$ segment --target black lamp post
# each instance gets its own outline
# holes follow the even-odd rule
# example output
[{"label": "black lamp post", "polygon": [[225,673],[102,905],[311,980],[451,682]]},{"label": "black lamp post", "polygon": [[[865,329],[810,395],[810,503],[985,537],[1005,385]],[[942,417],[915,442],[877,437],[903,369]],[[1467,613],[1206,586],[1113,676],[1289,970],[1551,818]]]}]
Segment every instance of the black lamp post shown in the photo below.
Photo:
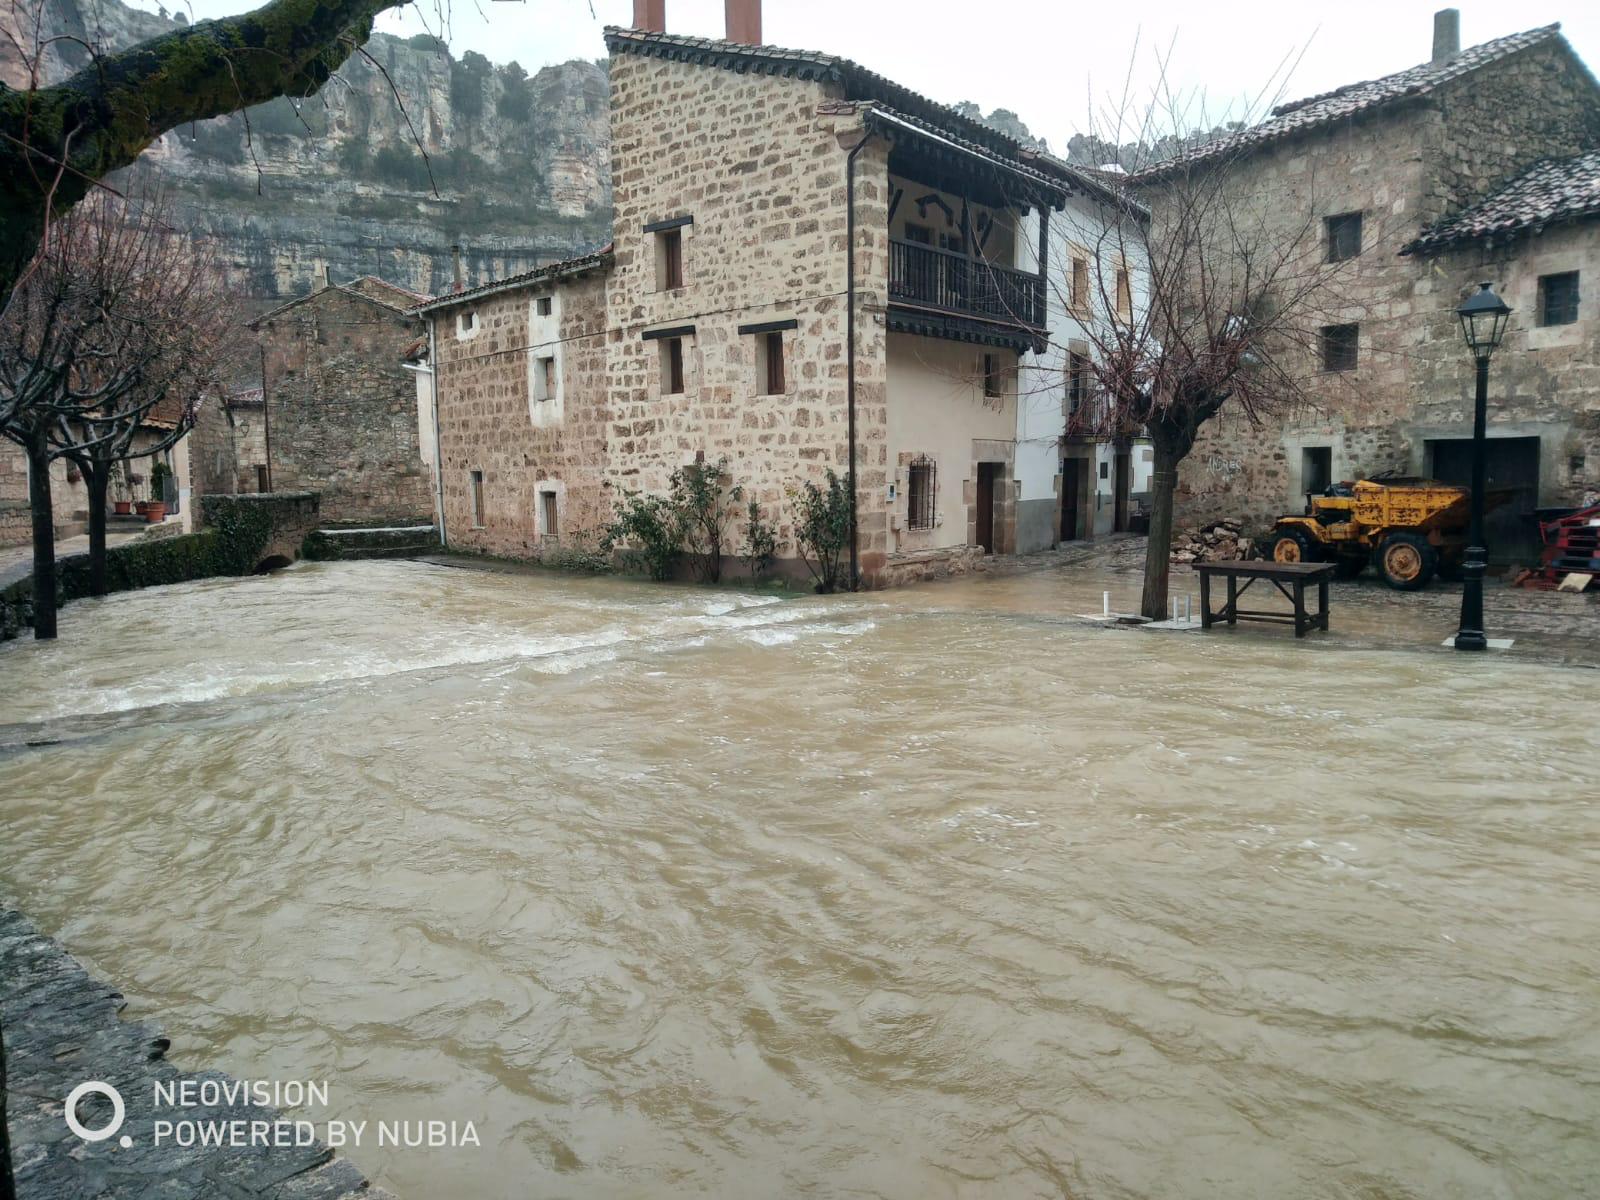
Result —
[{"label": "black lamp post", "polygon": [[1463,567],[1464,585],[1459,629],[1454,644],[1458,650],[1481,651],[1487,648],[1483,617],[1483,582],[1487,567],[1487,553],[1484,526],[1487,387],[1489,359],[1502,340],[1511,310],[1493,291],[1489,282],[1482,282],[1479,292],[1470,297],[1458,310],[1463,336],[1476,361],[1476,389],[1473,442],[1470,537]]}]

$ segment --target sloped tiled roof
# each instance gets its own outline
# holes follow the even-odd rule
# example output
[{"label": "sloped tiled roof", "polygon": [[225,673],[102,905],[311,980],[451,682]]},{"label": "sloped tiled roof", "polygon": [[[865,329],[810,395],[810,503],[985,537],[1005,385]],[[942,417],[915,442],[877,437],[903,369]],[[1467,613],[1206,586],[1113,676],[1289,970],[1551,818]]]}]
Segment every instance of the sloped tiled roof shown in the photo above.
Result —
[{"label": "sloped tiled roof", "polygon": [[327,284],[301,296],[295,297],[259,315],[247,323],[249,328],[257,328],[263,323],[301,304],[317,298],[330,291],[340,292],[380,306],[398,315],[404,315],[419,304],[431,299],[426,295],[385,281],[375,276],[367,275],[345,284]]},{"label": "sloped tiled roof", "polygon": [[420,315],[507,290],[546,283],[552,283],[609,268],[613,261],[612,247],[608,245],[597,252],[544,266],[457,292],[443,294],[410,309],[410,315]]},{"label": "sloped tiled roof", "polygon": [[1428,62],[1379,79],[1347,85],[1335,90],[1276,107],[1267,121],[1206,143],[1164,161],[1135,172],[1134,181],[1152,180],[1182,168],[1222,156],[1238,156],[1262,146],[1332,123],[1365,114],[1389,105],[1427,95],[1440,86],[1480,68],[1553,40],[1563,42],[1558,23],[1492,40],[1463,50],[1441,63]]},{"label": "sloped tiled roof", "polygon": [[720,40],[612,27],[605,28],[606,45],[612,53],[626,53],[713,66],[737,72],[841,82],[847,100],[874,101],[905,115],[926,122],[1013,159],[1020,154],[1020,144],[1005,134],[844,58],[823,53],[763,45],[755,46]]},{"label": "sloped tiled roof", "polygon": [[1465,242],[1506,237],[1525,232],[1537,233],[1550,224],[1600,215],[1600,151],[1593,151],[1574,157],[1540,162],[1496,191],[1431,227],[1401,250],[1402,254],[1429,253]]}]

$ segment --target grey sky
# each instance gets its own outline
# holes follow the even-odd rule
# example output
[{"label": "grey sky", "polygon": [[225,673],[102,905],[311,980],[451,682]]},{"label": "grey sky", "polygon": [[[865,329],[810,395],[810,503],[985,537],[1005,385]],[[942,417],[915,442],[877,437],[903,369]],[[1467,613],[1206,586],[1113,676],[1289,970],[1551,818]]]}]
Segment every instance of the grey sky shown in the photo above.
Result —
[{"label": "grey sky", "polygon": [[[990,0],[979,6],[936,0],[909,7],[875,0],[765,0],[765,39],[774,44],[839,53],[942,102],[972,99],[987,109],[1009,107],[1058,150],[1088,122],[1091,89],[1102,112],[1110,94],[1120,94],[1136,44],[1137,78],[1146,95],[1155,78],[1155,56],[1171,51],[1171,78],[1186,95],[1204,95],[1207,115],[1216,120],[1260,99],[1292,99],[1402,69],[1428,58],[1435,0],[1345,0],[1311,5],[1285,0]],[[546,63],[603,56],[602,27],[631,24],[633,0],[451,0],[451,44],[456,53],[471,48],[500,63],[514,58],[531,71]],[[1460,0],[1464,46],[1560,20],[1568,38],[1593,69],[1600,68],[1600,6],[1589,0],[1502,2]],[[723,0],[667,0],[667,29],[680,33],[719,37],[723,29]],[[191,0],[196,17],[238,12],[249,5],[228,0]],[[424,28],[415,12],[381,17],[379,28],[399,34]],[[1286,61],[1294,66],[1288,80],[1274,74]]]}]

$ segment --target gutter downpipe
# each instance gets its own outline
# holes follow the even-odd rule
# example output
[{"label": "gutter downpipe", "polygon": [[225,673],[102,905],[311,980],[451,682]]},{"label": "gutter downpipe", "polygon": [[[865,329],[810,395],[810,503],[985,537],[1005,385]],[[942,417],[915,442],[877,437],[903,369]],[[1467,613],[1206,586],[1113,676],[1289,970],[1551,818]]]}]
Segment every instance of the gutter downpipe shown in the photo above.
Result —
[{"label": "gutter downpipe", "polygon": [[848,475],[850,494],[850,591],[860,591],[859,571],[856,462],[857,456],[856,387],[856,336],[855,331],[856,299],[854,190],[856,157],[877,134],[868,130],[849,153],[847,159],[847,402],[849,460]]},{"label": "gutter downpipe", "polygon": [[440,427],[438,403],[439,396],[438,375],[440,365],[437,360],[436,337],[436,317],[430,313],[428,317],[429,359],[430,377],[429,381],[435,449],[436,511],[441,549],[448,550],[442,478],[442,451],[440,443]]}]

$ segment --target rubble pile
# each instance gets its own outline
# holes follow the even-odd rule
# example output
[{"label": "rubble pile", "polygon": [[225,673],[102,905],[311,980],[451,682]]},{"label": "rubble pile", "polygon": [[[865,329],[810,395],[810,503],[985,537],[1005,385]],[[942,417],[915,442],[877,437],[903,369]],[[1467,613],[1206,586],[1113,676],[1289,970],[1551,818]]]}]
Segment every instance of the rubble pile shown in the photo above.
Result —
[{"label": "rubble pile", "polygon": [[1254,559],[1260,557],[1252,538],[1243,532],[1243,520],[1225,518],[1196,529],[1181,528],[1173,534],[1171,562],[1177,564]]}]

